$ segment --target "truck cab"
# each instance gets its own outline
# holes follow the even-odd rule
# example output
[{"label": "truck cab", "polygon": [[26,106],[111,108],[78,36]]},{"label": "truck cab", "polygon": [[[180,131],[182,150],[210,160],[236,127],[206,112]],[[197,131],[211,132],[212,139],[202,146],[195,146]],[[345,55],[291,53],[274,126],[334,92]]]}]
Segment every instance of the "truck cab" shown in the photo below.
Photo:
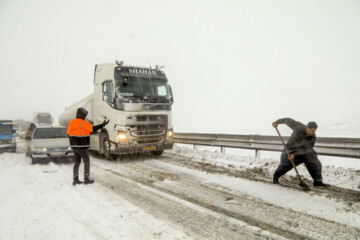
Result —
[{"label": "truck cab", "polygon": [[161,69],[157,68],[153,69],[133,66],[125,66],[121,64],[102,64],[96,66],[95,73],[95,93],[94,102],[96,107],[94,109],[94,124],[99,124],[103,122],[105,118],[111,119],[109,123],[98,138],[93,137],[91,143],[91,147],[98,149],[102,154],[114,153],[151,152],[155,155],[161,155],[164,150],[173,148],[173,131],[171,109],[173,101],[172,91],[165,74]]},{"label": "truck cab", "polygon": [[5,151],[16,152],[16,139],[15,134],[16,132],[14,128],[13,127],[14,125],[12,120],[0,120],[0,151]]},{"label": "truck cab", "polygon": [[89,111],[86,120],[95,125],[103,123],[105,119],[111,121],[101,131],[90,136],[90,149],[102,153],[107,159],[113,155],[144,152],[149,152],[155,155],[161,155],[165,149],[172,149],[173,145],[172,107],[174,99],[171,87],[165,74],[159,66],[155,68],[125,65],[121,62],[98,64],[95,67],[94,78],[94,92],[89,96],[67,108],[59,118],[60,125],[67,126],[70,121],[75,118],[77,108],[82,107]]}]

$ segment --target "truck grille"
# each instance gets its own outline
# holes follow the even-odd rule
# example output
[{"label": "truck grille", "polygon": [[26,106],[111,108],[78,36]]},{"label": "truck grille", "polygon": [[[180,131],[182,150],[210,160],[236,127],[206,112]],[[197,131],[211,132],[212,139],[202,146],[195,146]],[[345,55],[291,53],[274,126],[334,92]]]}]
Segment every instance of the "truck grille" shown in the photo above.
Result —
[{"label": "truck grille", "polygon": [[137,122],[154,122],[163,123],[167,122],[167,116],[165,115],[139,115],[135,117]]},{"label": "truck grille", "polygon": [[144,144],[159,143],[164,139],[166,132],[166,125],[138,125],[131,128],[130,133],[133,139],[133,143],[138,144]]},{"label": "truck grille", "polygon": [[127,128],[132,138],[132,143],[142,145],[149,144],[156,144],[160,143],[165,139],[167,131],[167,115],[135,115],[137,116],[128,117],[127,122],[128,127]]}]

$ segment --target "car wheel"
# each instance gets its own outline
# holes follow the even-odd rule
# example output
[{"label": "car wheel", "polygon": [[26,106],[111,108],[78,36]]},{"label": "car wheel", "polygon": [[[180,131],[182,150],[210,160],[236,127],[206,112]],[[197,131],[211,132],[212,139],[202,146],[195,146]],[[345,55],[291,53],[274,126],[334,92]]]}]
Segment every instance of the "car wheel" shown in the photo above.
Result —
[{"label": "car wheel", "polygon": [[35,158],[34,159],[30,153],[31,162],[32,164],[36,164],[37,162],[37,160]]}]

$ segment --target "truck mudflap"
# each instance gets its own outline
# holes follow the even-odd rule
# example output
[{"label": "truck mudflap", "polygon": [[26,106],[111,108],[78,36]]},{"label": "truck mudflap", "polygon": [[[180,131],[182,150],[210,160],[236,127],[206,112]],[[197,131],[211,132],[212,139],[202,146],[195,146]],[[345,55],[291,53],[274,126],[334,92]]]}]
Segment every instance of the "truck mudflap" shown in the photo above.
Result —
[{"label": "truck mudflap", "polygon": [[164,150],[172,149],[174,144],[175,143],[171,142],[169,143],[158,145],[154,145],[136,146],[116,146],[115,148],[113,147],[110,151],[111,154],[126,154],[133,153],[150,152]]}]

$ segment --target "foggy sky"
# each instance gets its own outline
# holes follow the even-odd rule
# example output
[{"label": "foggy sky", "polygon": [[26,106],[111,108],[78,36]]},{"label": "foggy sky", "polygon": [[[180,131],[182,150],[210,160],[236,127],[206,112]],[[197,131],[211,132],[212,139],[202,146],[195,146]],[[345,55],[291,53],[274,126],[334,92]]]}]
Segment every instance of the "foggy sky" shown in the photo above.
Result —
[{"label": "foggy sky", "polygon": [[55,122],[65,107],[91,94],[93,90],[94,64],[122,60],[128,64],[145,66],[158,64],[163,66],[174,91],[173,120],[175,130],[185,132],[227,132],[270,127],[271,122],[281,117],[292,117],[303,122],[315,120],[319,123],[360,116],[360,1],[325,0],[321,1],[258,1],[122,1],[42,1],[0,0],[0,81],[1,91],[0,119],[31,119],[33,111],[48,111],[54,116]]}]

